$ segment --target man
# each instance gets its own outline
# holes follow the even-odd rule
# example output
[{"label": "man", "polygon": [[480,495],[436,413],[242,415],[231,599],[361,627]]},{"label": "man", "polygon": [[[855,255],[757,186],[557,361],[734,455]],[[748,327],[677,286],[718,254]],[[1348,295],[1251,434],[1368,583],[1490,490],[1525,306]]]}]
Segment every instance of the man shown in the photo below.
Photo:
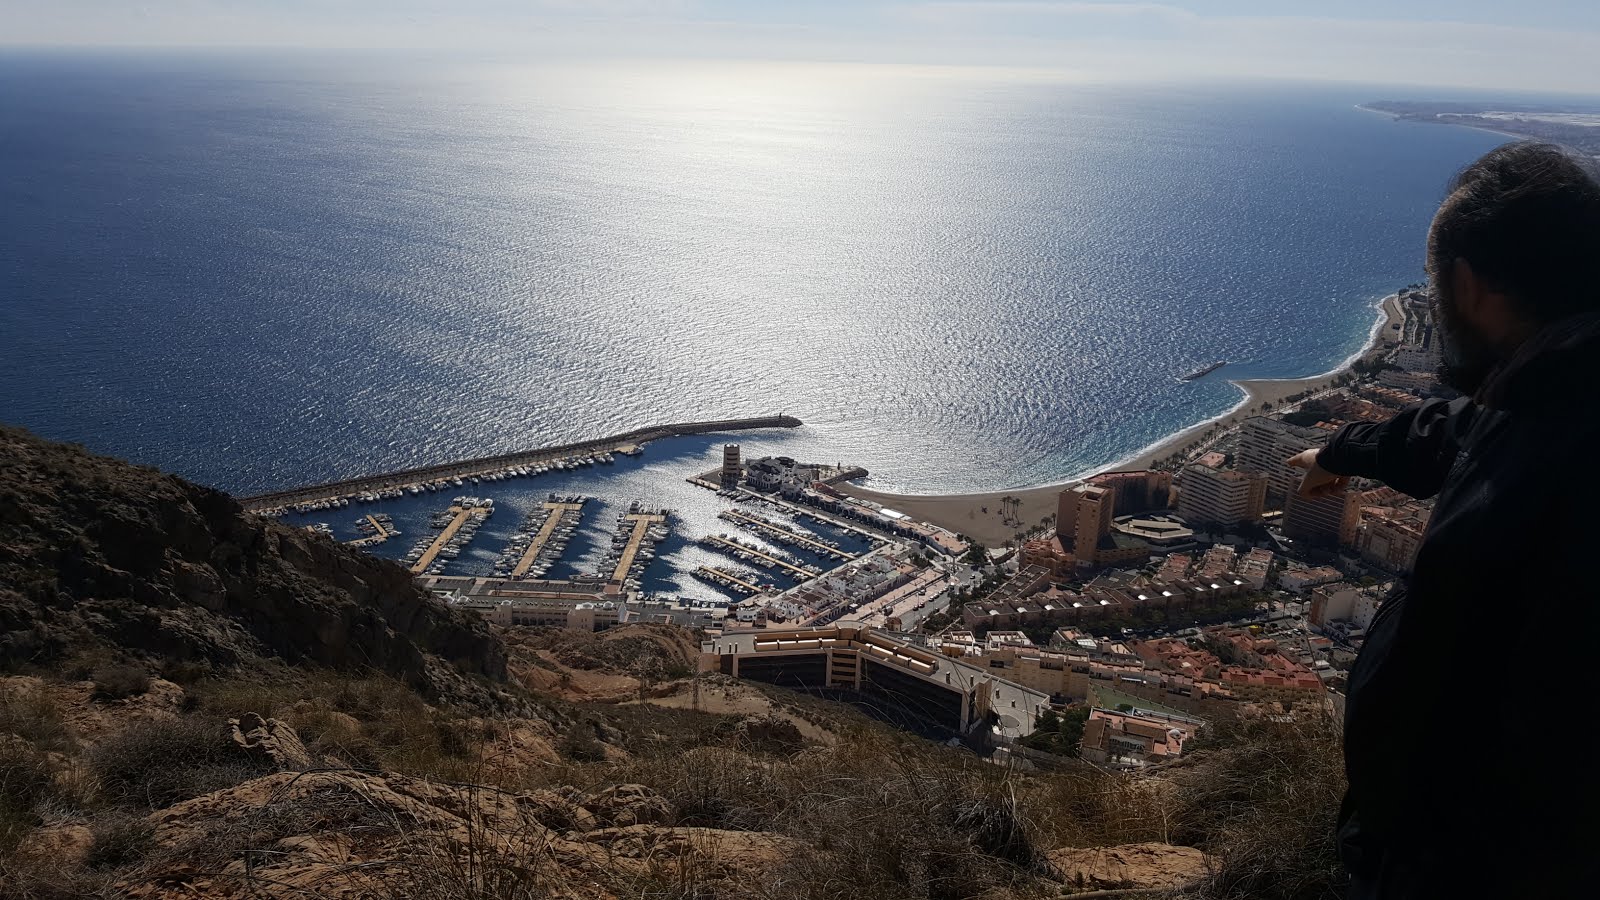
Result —
[{"label": "man", "polygon": [[1349,784],[1339,830],[1340,853],[1352,877],[1351,898],[1600,896],[1600,699],[1600,493],[1591,467],[1600,427],[1600,186],[1589,163],[1548,145],[1518,142],[1493,151],[1458,174],[1429,231],[1426,257],[1443,360],[1440,376],[1467,396],[1454,401],[1427,400],[1382,423],[1346,424],[1322,447],[1289,460],[1307,471],[1299,492],[1308,497],[1338,492],[1351,475],[1375,478],[1417,498],[1438,497],[1409,581],[1380,606],[1349,679],[1345,723],[1345,758]]}]

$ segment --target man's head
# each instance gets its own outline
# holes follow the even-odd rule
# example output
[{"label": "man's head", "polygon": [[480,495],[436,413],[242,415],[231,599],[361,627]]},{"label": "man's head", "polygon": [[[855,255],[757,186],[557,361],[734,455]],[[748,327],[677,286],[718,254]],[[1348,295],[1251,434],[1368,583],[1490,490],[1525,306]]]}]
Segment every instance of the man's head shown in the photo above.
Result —
[{"label": "man's head", "polygon": [[1600,310],[1600,183],[1593,166],[1551,145],[1525,142],[1505,145],[1480,158],[1456,176],[1428,234],[1427,261],[1444,357],[1441,373],[1447,382],[1466,393],[1475,393],[1496,365],[1507,358],[1526,337],[1545,325],[1576,314]]}]

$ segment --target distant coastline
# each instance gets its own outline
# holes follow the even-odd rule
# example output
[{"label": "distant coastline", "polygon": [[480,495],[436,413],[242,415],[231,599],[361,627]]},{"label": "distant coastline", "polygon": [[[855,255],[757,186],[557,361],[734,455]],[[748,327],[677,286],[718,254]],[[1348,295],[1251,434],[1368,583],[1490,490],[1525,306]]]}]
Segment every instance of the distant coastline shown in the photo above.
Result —
[{"label": "distant coastline", "polygon": [[1518,140],[1529,139],[1525,135],[1485,125],[1466,122],[1458,122],[1433,120],[1411,117],[1362,104],[1356,104],[1355,109],[1383,116],[1393,121],[1410,121],[1422,124],[1452,125],[1458,127],[1495,134],[1500,136]]},{"label": "distant coastline", "polygon": [[1387,116],[1394,120],[1463,127],[1491,133],[1516,140],[1544,141],[1565,146],[1582,153],[1600,158],[1600,104],[1477,104],[1453,102],[1393,101],[1372,101],[1355,105],[1356,109]]},{"label": "distant coastline", "polygon": [[[962,533],[993,547],[1002,543],[1018,530],[1036,527],[1043,518],[1055,512],[1056,498],[1063,488],[1105,472],[1145,468],[1174,453],[1212,429],[1226,429],[1241,420],[1262,411],[1263,403],[1278,408],[1290,397],[1308,391],[1315,392],[1327,388],[1356,362],[1381,349],[1383,339],[1403,318],[1396,293],[1385,296],[1374,304],[1376,315],[1364,344],[1333,368],[1320,374],[1296,378],[1228,380],[1244,394],[1231,409],[1179,430],[1107,465],[1100,466],[1070,479],[1028,487],[969,493],[937,494],[908,494],[877,491],[849,484],[837,485],[838,490],[851,496],[872,500],[904,513]],[[1014,520],[1022,525],[1007,524],[999,514],[1003,500],[1015,501],[1019,510]]]}]

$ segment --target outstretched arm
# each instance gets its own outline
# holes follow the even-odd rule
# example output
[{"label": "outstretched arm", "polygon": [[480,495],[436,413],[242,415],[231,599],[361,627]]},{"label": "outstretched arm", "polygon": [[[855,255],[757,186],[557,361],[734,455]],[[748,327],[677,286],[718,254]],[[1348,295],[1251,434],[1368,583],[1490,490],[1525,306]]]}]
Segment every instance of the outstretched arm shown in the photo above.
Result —
[{"label": "outstretched arm", "polygon": [[1384,423],[1356,422],[1341,427],[1321,450],[1309,450],[1290,459],[1289,464],[1306,470],[1299,493],[1310,498],[1339,492],[1351,476],[1374,478],[1400,491],[1418,498],[1430,497],[1441,488],[1459,449],[1459,436],[1464,435],[1479,408],[1467,397],[1451,401],[1431,400],[1409,407]]}]

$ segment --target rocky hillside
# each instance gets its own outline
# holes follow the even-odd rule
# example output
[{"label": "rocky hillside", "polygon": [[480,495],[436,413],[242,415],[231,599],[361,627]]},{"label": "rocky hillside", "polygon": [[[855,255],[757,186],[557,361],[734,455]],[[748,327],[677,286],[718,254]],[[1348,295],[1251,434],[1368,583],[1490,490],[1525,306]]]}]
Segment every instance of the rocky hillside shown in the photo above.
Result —
[{"label": "rocky hillside", "polygon": [[677,628],[631,625],[596,635],[530,628],[495,632],[418,592],[404,571],[313,535],[247,516],[228,496],[155,472],[0,428],[0,900],[91,898],[522,898],[728,900],[1027,900],[1133,886],[1144,896],[1310,899],[1337,896],[1331,836],[1342,780],[1336,740],[1321,721],[1248,723],[1162,771],[1131,777],[1062,758],[1025,772],[892,729],[837,703],[695,670],[698,636]]},{"label": "rocky hillside", "polygon": [[341,546],[320,536],[248,515],[230,496],[156,471],[40,439],[18,429],[0,426],[0,667],[55,666],[75,656],[105,648],[168,664],[186,662],[222,668],[250,667],[267,657],[349,670],[374,668],[422,690],[438,692],[457,683],[455,670],[493,680],[505,679],[506,661],[502,645],[476,617],[447,609],[417,588],[402,567]]}]

